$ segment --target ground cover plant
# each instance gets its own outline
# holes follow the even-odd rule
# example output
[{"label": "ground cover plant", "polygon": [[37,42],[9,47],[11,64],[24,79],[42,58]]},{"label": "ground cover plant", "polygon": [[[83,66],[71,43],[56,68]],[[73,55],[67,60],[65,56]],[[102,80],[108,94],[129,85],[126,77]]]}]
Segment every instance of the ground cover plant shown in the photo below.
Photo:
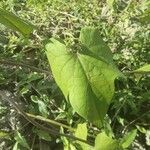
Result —
[{"label": "ground cover plant", "polygon": [[76,149],[117,150],[130,149],[139,150],[145,150],[149,149],[150,143],[150,108],[149,98],[150,94],[149,79],[150,68],[149,64],[150,28],[149,23],[150,17],[149,12],[150,4],[148,0],[135,1],[133,0],[125,1],[121,0],[115,1],[111,0],[103,1],[93,0],[95,1],[53,0],[46,0],[42,1],[34,0],[17,0],[5,1],[1,0],[0,5],[0,69],[0,149],[42,149],[59,149],[72,150]]}]

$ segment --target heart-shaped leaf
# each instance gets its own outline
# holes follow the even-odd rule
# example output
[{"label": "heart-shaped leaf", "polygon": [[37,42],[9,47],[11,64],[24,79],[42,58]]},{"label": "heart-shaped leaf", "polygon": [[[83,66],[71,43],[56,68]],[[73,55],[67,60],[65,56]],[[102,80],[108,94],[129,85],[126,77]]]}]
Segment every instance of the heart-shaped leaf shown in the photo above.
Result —
[{"label": "heart-shaped leaf", "polygon": [[65,45],[59,41],[55,39],[51,39],[51,41],[46,46],[46,53],[56,82],[62,91],[65,97],[71,104],[75,111],[79,114],[84,118],[94,123],[95,125],[100,126],[102,125],[104,116],[105,116],[109,105],[111,100],[114,93],[114,82],[115,78],[123,75],[119,71],[115,66],[112,60],[112,55],[110,50],[101,38],[99,33],[97,29],[91,28],[85,28],[81,30],[80,38],[81,46],[79,50],[75,53],[69,51]]}]

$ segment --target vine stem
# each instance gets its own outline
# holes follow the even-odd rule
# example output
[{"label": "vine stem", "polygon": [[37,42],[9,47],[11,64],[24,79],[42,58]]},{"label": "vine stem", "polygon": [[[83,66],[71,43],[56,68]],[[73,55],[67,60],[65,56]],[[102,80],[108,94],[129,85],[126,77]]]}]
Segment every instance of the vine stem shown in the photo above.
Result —
[{"label": "vine stem", "polygon": [[75,131],[75,129],[71,127],[56,121],[49,119],[43,117],[38,115],[39,116],[28,113],[26,113],[27,116],[38,120],[43,121],[47,123],[48,123],[61,127],[65,128],[71,131]]}]

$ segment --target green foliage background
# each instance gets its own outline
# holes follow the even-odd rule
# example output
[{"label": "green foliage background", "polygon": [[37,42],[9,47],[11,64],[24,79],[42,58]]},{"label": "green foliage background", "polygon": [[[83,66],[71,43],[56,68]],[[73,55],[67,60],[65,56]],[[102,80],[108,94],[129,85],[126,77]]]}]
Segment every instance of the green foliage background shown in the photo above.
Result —
[{"label": "green foliage background", "polygon": [[[18,105],[19,103],[24,111],[33,114],[56,120],[76,129],[78,123],[82,123],[86,121],[77,115],[66,102],[55,82],[50,72],[48,62],[42,44],[48,39],[52,37],[60,38],[65,41],[66,45],[75,50],[81,28],[85,26],[90,26],[98,28],[104,41],[109,45],[113,53],[113,58],[116,64],[121,71],[128,76],[126,83],[120,81],[116,82],[116,92],[106,118],[105,119],[105,130],[108,134],[112,134],[111,129],[117,138],[121,138],[124,134],[133,129],[138,129],[136,138],[130,149],[148,149],[150,145],[150,109],[150,90],[150,84],[149,75],[131,74],[129,72],[137,69],[147,63],[150,63],[150,15],[150,2],[147,0],[118,0],[114,1],[110,0],[105,1],[95,0],[91,1],[87,0],[0,0],[0,6],[14,13],[23,19],[28,21],[37,27],[31,36],[30,40],[26,39],[17,32],[8,29],[0,24],[0,90],[6,90],[16,95]],[[0,101],[0,149],[26,149],[31,148],[36,149],[40,148],[45,149],[63,149],[63,144],[69,145],[68,148],[74,148],[73,143],[67,144],[71,142],[66,139],[49,135],[45,132],[37,129],[21,117],[15,112],[13,108],[6,103]],[[88,122],[88,132],[94,136],[98,133],[99,129],[95,128]],[[111,123],[112,129],[110,128]]]}]

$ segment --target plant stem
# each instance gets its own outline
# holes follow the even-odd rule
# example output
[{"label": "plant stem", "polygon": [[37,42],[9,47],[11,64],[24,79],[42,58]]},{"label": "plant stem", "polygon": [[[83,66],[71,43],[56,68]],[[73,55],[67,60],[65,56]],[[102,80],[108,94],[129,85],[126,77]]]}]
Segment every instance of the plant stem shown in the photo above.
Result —
[{"label": "plant stem", "polygon": [[75,131],[75,129],[66,125],[53,120],[49,119],[43,117],[38,115],[39,116],[28,113],[26,113],[27,116],[38,120],[43,121],[47,123],[53,124],[57,126],[60,126],[61,128],[61,126],[71,131]]}]

